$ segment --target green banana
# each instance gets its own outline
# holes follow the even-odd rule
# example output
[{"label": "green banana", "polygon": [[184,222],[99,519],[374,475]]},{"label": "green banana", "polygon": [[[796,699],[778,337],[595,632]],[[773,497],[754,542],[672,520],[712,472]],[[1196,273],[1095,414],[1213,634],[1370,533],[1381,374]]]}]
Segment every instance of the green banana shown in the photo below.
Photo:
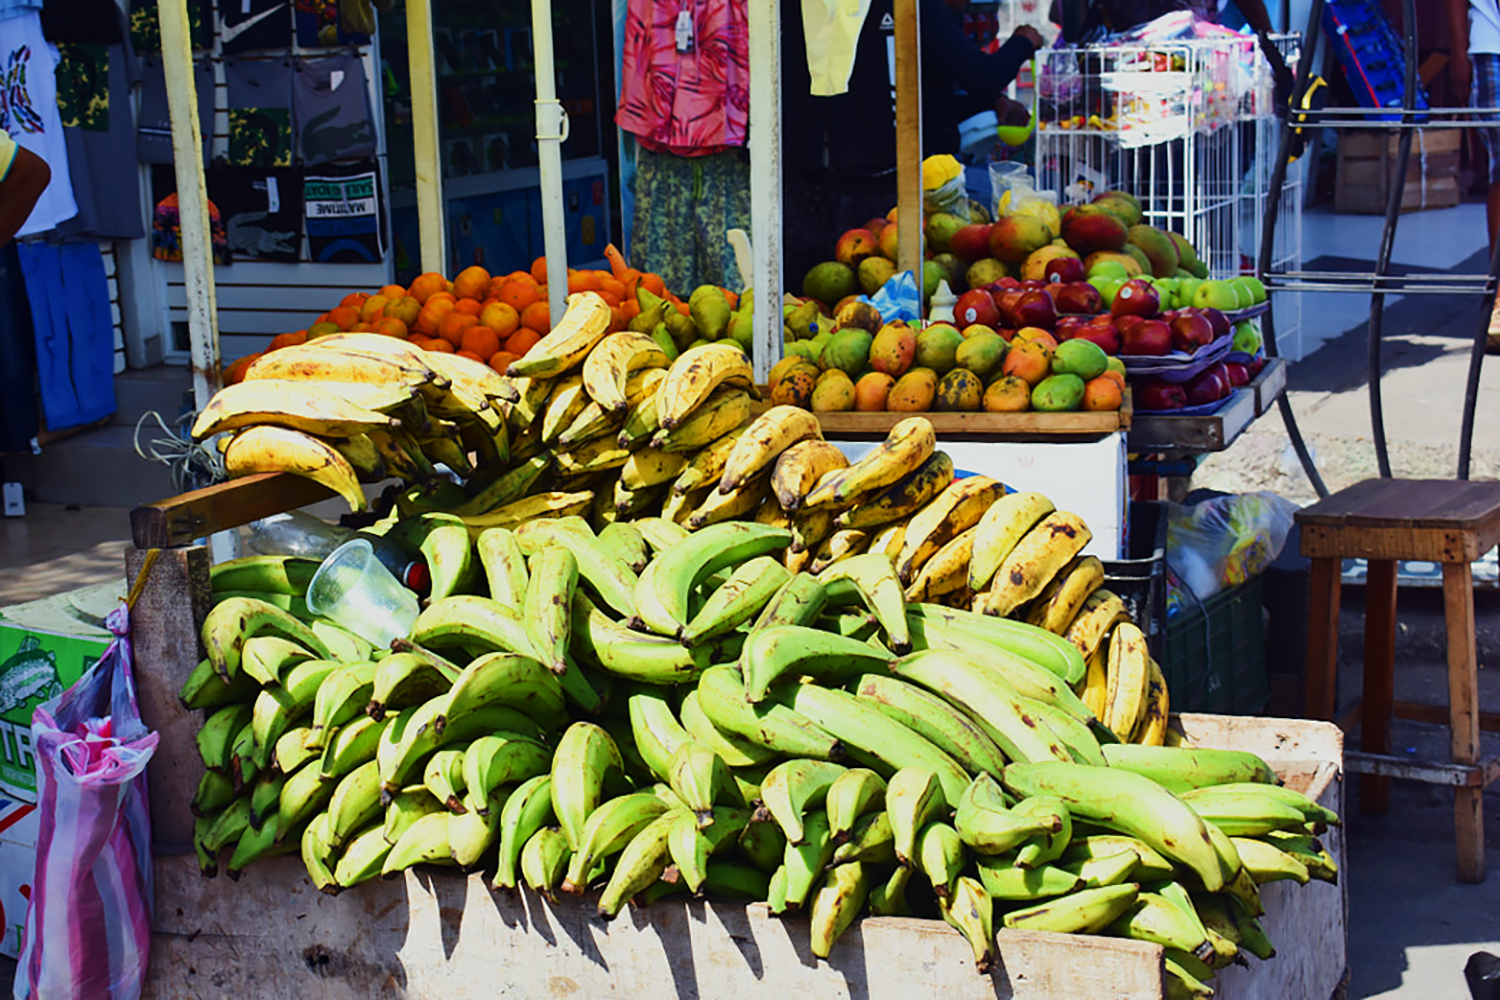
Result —
[{"label": "green banana", "polygon": [[314,697],[311,726],[307,744],[311,749],[323,749],[326,740],[339,727],[364,714],[370,700],[377,664],[370,661],[363,661],[338,668],[327,674],[317,688]]},{"label": "green banana", "polygon": [[879,674],[864,674],[851,686],[861,701],[866,701],[945,752],[970,774],[982,772],[998,775],[1002,772],[1006,762],[1003,752],[974,720],[940,697],[904,680]]},{"label": "green banana", "polygon": [[554,673],[561,674],[567,671],[566,651],[570,633],[569,619],[579,574],[578,561],[570,549],[559,546],[551,546],[532,556],[529,563],[530,581],[524,604],[523,618],[528,638],[538,658]]},{"label": "green banana", "polygon": [[[337,670],[341,669],[339,664],[330,660],[306,660],[294,667],[281,687],[263,689],[254,702],[252,709],[252,722],[255,744],[255,762],[258,769],[265,769],[269,765],[275,742],[290,724],[312,712],[316,695],[324,681]],[[373,676],[373,663],[369,672]]]},{"label": "green banana", "polygon": [[328,818],[323,836],[329,849],[340,850],[357,833],[381,816],[382,808],[378,767],[373,760],[356,768],[340,779],[334,789],[326,810]]},{"label": "green banana", "polygon": [[753,631],[742,649],[739,667],[745,678],[745,697],[753,703],[763,702],[772,684],[785,677],[810,676],[819,678],[845,676],[857,671],[884,672],[889,662],[888,656],[864,642],[820,629],[798,625],[779,625]]},{"label": "green banana", "polygon": [[385,537],[411,555],[423,557],[431,578],[429,599],[434,602],[473,587],[479,569],[474,560],[474,551],[465,522],[459,515],[442,512],[428,512],[400,520]]},{"label": "green banana", "polygon": [[811,810],[824,804],[829,790],[835,781],[846,773],[846,768],[838,764],[822,760],[799,758],[779,763],[767,773],[760,786],[760,797],[765,807],[777,822],[791,844],[800,844],[805,837],[804,817]]},{"label": "green banana", "polygon": [[[252,825],[245,830],[237,842],[225,871],[232,880],[237,880],[245,867],[256,860],[293,851],[294,847],[290,845],[283,845],[277,841],[277,824],[267,823],[259,827]],[[301,829],[294,831],[298,838],[294,843],[300,843]]]},{"label": "green banana", "polygon": [[490,797],[502,787],[549,773],[552,751],[540,742],[516,733],[490,733],[477,738],[463,750],[463,783],[468,794],[476,799],[480,808],[487,810]]},{"label": "green banana", "polygon": [[285,778],[281,788],[278,803],[278,829],[276,839],[279,844],[304,820],[323,810],[336,789],[335,783],[322,781],[320,770],[314,763],[310,762]]},{"label": "green banana", "polygon": [[993,901],[978,881],[969,876],[960,876],[955,882],[953,890],[947,899],[939,899],[939,907],[944,920],[961,932],[969,942],[973,951],[976,971],[982,975],[987,975],[993,966],[995,936],[993,922]]},{"label": "green banana", "polygon": [[819,877],[830,861],[836,847],[831,838],[826,813],[815,811],[808,814],[804,821],[804,839],[799,843],[787,843],[782,861],[786,871],[785,903],[790,909],[798,909],[806,902]]},{"label": "green banana", "polygon": [[1049,931],[1059,933],[1098,933],[1118,920],[1136,904],[1140,894],[1139,884],[1127,883],[1094,889],[1081,889],[1043,903],[1009,912],[1003,918],[1004,926],[1012,929]]},{"label": "green banana", "polygon": [[1005,808],[995,793],[999,791],[987,775],[980,775],[960,799],[953,823],[963,842],[980,854],[995,855],[1011,851],[1038,835],[1061,832],[1062,818],[1051,812],[1027,813]]},{"label": "green banana", "polygon": [[1167,948],[1178,948],[1205,962],[1213,956],[1214,949],[1197,917],[1184,912],[1178,905],[1159,893],[1141,891],[1132,905],[1108,925],[1108,934],[1159,944]]},{"label": "green banana", "polygon": [[465,795],[462,814],[449,815],[448,836],[453,861],[462,869],[472,870],[497,839],[500,819],[507,796],[504,791],[496,790],[478,798],[471,792]]},{"label": "green banana", "polygon": [[826,788],[825,809],[829,817],[831,835],[840,843],[844,840],[857,819],[869,812],[883,810],[887,783],[879,774],[867,768],[855,767],[837,775]]},{"label": "green banana", "polygon": [[1183,800],[1192,803],[1246,798],[1252,801],[1269,801],[1292,808],[1301,813],[1305,822],[1337,826],[1341,823],[1336,812],[1320,805],[1293,788],[1274,784],[1256,783],[1233,783],[1216,785],[1182,793]]},{"label": "green banana", "polygon": [[786,837],[779,824],[764,810],[756,810],[738,838],[739,851],[749,863],[766,872],[773,872],[781,866],[786,845]]},{"label": "green banana", "polygon": [[388,710],[398,710],[421,704],[448,691],[460,673],[430,658],[411,652],[395,652],[376,663],[366,713],[376,720],[383,719]]},{"label": "green banana", "polygon": [[230,682],[239,670],[244,642],[264,630],[269,630],[297,643],[323,658],[331,658],[331,651],[317,633],[287,612],[266,602],[252,598],[235,597],[221,601],[210,610],[204,621],[200,635],[212,667],[225,683]]},{"label": "green banana", "polygon": [[647,540],[636,524],[629,522],[621,521],[608,524],[598,532],[599,541],[609,547],[616,557],[626,564],[634,574],[638,574],[650,561],[650,552]]},{"label": "green banana", "polygon": [[968,859],[964,844],[955,829],[946,823],[935,821],[926,825],[918,832],[915,847],[914,866],[922,871],[929,881],[940,900],[949,898],[953,892],[955,884]]},{"label": "green banana", "polygon": [[767,555],[754,558],[735,568],[728,581],[717,589],[677,635],[684,646],[691,648],[701,641],[733,630],[755,617],[791,576],[777,559]]},{"label": "green banana", "polygon": [[382,824],[375,822],[353,833],[331,873],[339,889],[347,889],[380,875],[385,862],[393,847],[383,836]]},{"label": "green banana", "polygon": [[640,893],[659,879],[671,861],[668,846],[668,833],[682,818],[680,814],[668,811],[656,817],[633,837],[621,852],[609,880],[601,894],[598,904],[598,913],[607,919],[615,917],[623,907],[626,901]]},{"label": "green banana", "polygon": [[731,767],[750,767],[775,761],[779,755],[765,747],[720,730],[714,724],[703,712],[698,700],[697,688],[690,688],[684,696],[679,708],[682,726],[693,738],[718,754]]},{"label": "green banana", "polygon": [[914,603],[908,606],[909,616],[914,619],[945,624],[954,630],[964,632],[1050,670],[1070,685],[1077,685],[1086,675],[1086,663],[1079,649],[1062,637],[1022,621],[995,617],[929,603]]},{"label": "green banana", "polygon": [[562,735],[554,752],[551,770],[551,799],[554,813],[572,851],[580,847],[587,822],[599,804],[605,782],[610,773],[622,771],[623,764],[618,747],[606,731],[597,725],[586,722],[574,722]]},{"label": "green banana", "polygon": [[506,801],[501,811],[499,827],[500,832],[499,857],[494,882],[495,886],[510,889],[516,888],[519,862],[523,847],[536,832],[544,828],[555,819],[551,799],[551,773],[536,776],[521,783]]},{"label": "green banana", "polygon": [[1022,868],[1032,868],[1057,860],[1065,850],[1072,836],[1071,815],[1063,801],[1052,796],[1041,795],[1023,799],[1010,811],[1016,816],[1041,818],[1045,821],[1056,820],[1056,826],[1042,833],[1031,836],[1021,845],[1017,853],[1015,864]]},{"label": "green banana", "polygon": [[674,716],[663,689],[638,684],[630,693],[626,703],[632,737],[636,747],[647,767],[656,778],[667,781],[670,773],[672,759],[681,747],[693,742],[693,738]]},{"label": "green banana", "polygon": [[660,555],[642,572],[636,587],[637,618],[643,626],[661,635],[676,636],[687,621],[690,595],[699,584],[722,569],[783,548],[790,542],[790,531],[748,522],[727,522],[709,526],[682,540]]},{"label": "green banana", "polygon": [[423,770],[421,783],[452,813],[459,814],[464,812],[463,793],[467,787],[464,780],[463,750],[446,749],[435,752],[428,760]]},{"label": "green banana", "polygon": [[734,790],[735,786],[727,766],[715,752],[689,739],[677,748],[669,761],[667,778],[669,787],[694,816],[701,829],[714,823],[714,806],[728,790]]},{"label": "green banana", "polygon": [[[565,893],[581,893],[586,889],[595,866],[607,857],[620,851],[655,818],[667,810],[667,804],[653,792],[639,792],[616,797],[601,804],[590,813],[578,837],[578,847],[570,859],[562,888]],[[555,792],[558,778],[554,772],[553,781]]]},{"label": "green banana", "polygon": [[1117,834],[1096,834],[1072,839],[1062,858],[1063,863],[1109,858],[1127,850],[1136,856],[1138,881],[1154,881],[1174,878],[1174,868],[1171,862],[1144,842],[1134,837]]},{"label": "green banana", "polygon": [[[286,729],[276,743],[272,755],[272,766],[284,774],[295,770],[308,760],[323,756],[320,752],[308,746],[308,741],[311,737],[311,729],[305,725]],[[367,721],[357,718],[334,733],[335,738]]]},{"label": "green banana", "polygon": [[1264,760],[1251,752],[1192,747],[1160,747],[1131,744],[1112,744],[1103,753],[1109,766],[1147,777],[1171,792],[1181,793],[1209,786],[1251,782],[1271,785],[1277,781],[1274,771]]},{"label": "green banana", "polygon": [[1120,884],[1133,879],[1139,880],[1140,863],[1138,854],[1130,850],[1122,850],[1115,854],[1060,863],[1057,869],[1078,875],[1087,889]]},{"label": "green banana", "polygon": [[491,598],[507,607],[521,607],[528,589],[529,573],[524,557],[513,531],[502,526],[482,530],[474,542],[486,577]]},{"label": "green banana", "polygon": [[813,895],[809,915],[812,954],[820,958],[827,959],[834,944],[863,908],[869,895],[871,879],[865,865],[856,862],[831,868],[822,884]]},{"label": "green banana", "polygon": [[250,826],[258,830],[278,811],[280,791],[285,781],[284,776],[272,774],[268,772],[257,779],[251,794]]},{"label": "green banana", "polygon": [[1303,813],[1293,806],[1273,798],[1257,794],[1252,790],[1261,786],[1250,785],[1246,786],[1231,786],[1229,792],[1219,792],[1217,788],[1201,789],[1183,793],[1181,798],[1193,811],[1231,837],[1257,837],[1276,830],[1301,831],[1307,822]]},{"label": "green banana", "polygon": [[788,578],[762,610],[752,627],[752,634],[780,625],[810,626],[816,621],[826,602],[825,583],[821,580],[807,572],[799,572]]},{"label": "green banana", "polygon": [[993,898],[1008,901],[1034,901],[1064,896],[1087,885],[1082,877],[1063,868],[1045,866],[1029,869],[1016,868],[1006,857],[981,857],[977,858],[977,874],[983,886]]},{"label": "green banana", "polygon": [[628,618],[636,613],[634,591],[637,581],[636,571],[597,537],[583,518],[538,519],[524,524],[517,530],[516,537],[523,553],[533,559],[544,547],[557,548],[565,547],[574,556],[580,580],[588,586],[598,598],[618,615]]},{"label": "green banana", "polygon": [[905,896],[906,888],[913,873],[913,869],[899,866],[892,871],[886,882],[873,886],[868,897],[871,916],[909,916],[911,912]]},{"label": "green banana", "polygon": [[320,560],[282,555],[256,555],[238,558],[219,563],[210,568],[211,589],[216,594],[228,591],[259,591],[283,595],[304,596],[310,582],[320,565]]},{"label": "green banana", "polygon": [[698,649],[687,649],[679,642],[659,636],[633,631],[613,622],[595,608],[584,594],[575,594],[571,623],[573,647],[608,673],[653,684],[686,684],[696,679],[711,662],[714,654],[724,648],[719,642],[703,644]]},{"label": "green banana", "polygon": [[560,727],[567,719],[562,685],[556,676],[531,657],[505,653],[490,653],[476,658],[463,670],[443,697],[444,705],[431,721],[439,736],[443,733],[450,717],[457,717],[493,704],[507,705],[524,713],[545,730]]},{"label": "green banana", "polygon": [[[324,780],[339,778],[366,762],[375,759],[378,745],[391,719],[378,721],[368,717],[356,719],[344,726],[328,741],[319,761],[320,774]],[[293,770],[303,761],[319,755],[308,749],[296,755],[284,755],[282,745],[297,730],[289,730],[277,744],[277,764],[284,773]]]},{"label": "green banana", "polygon": [[748,809],[731,806],[718,806],[713,809],[711,822],[705,827],[700,826],[698,819],[680,809],[669,809],[669,813],[677,818],[667,835],[667,844],[671,860],[689,890],[696,893],[707,879],[709,859],[736,845],[752,814]]},{"label": "green banana", "polygon": [[233,742],[243,728],[252,721],[252,704],[241,703],[226,706],[218,709],[209,715],[195,735],[195,741],[201,760],[206,768],[228,774],[231,768],[231,754]]},{"label": "green banana", "polygon": [[870,552],[839,561],[828,568],[820,575],[827,582],[846,580],[853,584],[866,606],[876,617],[887,636],[890,648],[898,654],[904,654],[911,650],[911,634],[907,618],[905,593],[891,559],[882,553]]},{"label": "green banana", "polygon": [[1311,878],[1308,867],[1296,856],[1262,840],[1234,837],[1233,841],[1246,870],[1257,885],[1283,879],[1289,879],[1305,885]]},{"label": "green banana", "polygon": [[179,697],[185,708],[206,710],[234,705],[252,700],[260,686],[253,678],[241,672],[227,683],[216,672],[211,661],[206,658],[198,663],[179,692]]},{"label": "green banana", "polygon": [[914,865],[917,835],[928,823],[945,816],[948,805],[942,786],[933,772],[917,767],[907,767],[899,770],[888,780],[886,792],[886,810],[892,829],[896,856],[903,865]]},{"label": "green banana", "polygon": [[894,842],[894,835],[889,816],[885,811],[867,813],[856,820],[845,839],[837,844],[830,863],[836,865],[857,862],[878,865],[888,865],[897,863]]},{"label": "green banana", "polygon": [[396,877],[399,873],[417,864],[430,863],[435,864],[452,863],[452,853],[448,833],[448,823],[452,815],[445,810],[420,816],[410,823],[389,850],[381,866],[381,877],[387,879]]},{"label": "green banana", "polygon": [[263,687],[280,685],[283,674],[298,663],[317,657],[314,653],[294,641],[275,635],[251,636],[245,640],[241,652],[241,670]]},{"label": "green banana", "polygon": [[201,778],[190,804],[190,809],[194,816],[199,817],[218,812],[230,803],[236,795],[236,789],[232,780],[224,772],[206,770]]},{"label": "green banana", "polygon": [[335,896],[341,891],[330,863],[333,858],[333,852],[326,842],[328,815],[324,812],[309,822],[303,831],[300,841],[300,853],[303,864],[317,891]]},{"label": "green banana", "polygon": [[714,666],[704,671],[698,681],[698,702],[705,715],[721,730],[790,757],[804,757],[827,760],[840,758],[844,752],[839,741],[795,710],[776,703],[752,705],[745,700],[744,683],[738,670],[731,666]]}]

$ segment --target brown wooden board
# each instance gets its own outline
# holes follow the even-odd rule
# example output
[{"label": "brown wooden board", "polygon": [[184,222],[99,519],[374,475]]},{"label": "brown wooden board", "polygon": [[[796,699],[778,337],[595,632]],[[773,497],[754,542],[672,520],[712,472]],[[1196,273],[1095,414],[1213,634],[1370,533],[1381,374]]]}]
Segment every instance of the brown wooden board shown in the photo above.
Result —
[{"label": "brown wooden board", "polygon": [[1132,453],[1167,455],[1193,454],[1223,451],[1258,417],[1255,393],[1247,386],[1236,390],[1216,412],[1204,415],[1175,415],[1170,412],[1138,413],[1134,415],[1128,437],[1128,448]]},{"label": "brown wooden board", "polygon": [[184,546],[219,531],[235,528],[261,518],[306,506],[335,496],[333,491],[308,479],[284,473],[265,473],[239,478],[135,508],[130,515],[133,542],[138,549]]},{"label": "brown wooden board", "polygon": [[1286,389],[1288,365],[1284,358],[1270,358],[1258,376],[1249,383],[1248,387],[1255,395],[1256,409],[1257,415],[1266,413]]}]

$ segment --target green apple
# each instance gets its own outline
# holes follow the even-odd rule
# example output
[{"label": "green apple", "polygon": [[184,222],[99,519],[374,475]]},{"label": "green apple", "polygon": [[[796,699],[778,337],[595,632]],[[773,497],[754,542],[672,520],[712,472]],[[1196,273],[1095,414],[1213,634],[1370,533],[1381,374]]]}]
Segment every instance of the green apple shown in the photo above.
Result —
[{"label": "green apple", "polygon": [[1248,320],[1243,320],[1234,325],[1232,349],[1237,352],[1250,355],[1255,355],[1260,351],[1263,341],[1262,335],[1256,326]]},{"label": "green apple", "polygon": [[1101,260],[1095,262],[1086,272],[1086,278],[1105,277],[1118,278],[1123,281],[1130,276],[1123,263],[1116,260]]},{"label": "green apple", "polygon": [[1203,280],[1198,278],[1189,276],[1177,279],[1177,293],[1176,297],[1181,307],[1194,305],[1194,298],[1199,287],[1203,284]]},{"label": "green apple", "polygon": [[1152,279],[1152,284],[1158,292],[1159,302],[1159,308],[1163,311],[1180,307],[1183,303],[1179,297],[1177,280],[1169,277]]},{"label": "green apple", "polygon": [[1238,280],[1252,293],[1252,304],[1259,304],[1265,302],[1268,296],[1267,289],[1260,279],[1252,275],[1242,275]]},{"label": "green apple", "polygon": [[1238,308],[1244,309],[1254,305],[1254,293],[1245,281],[1245,276],[1236,276],[1227,282],[1233,286],[1239,302]]},{"label": "green apple", "polygon": [[1092,276],[1087,279],[1088,283],[1094,286],[1099,292],[1105,308],[1111,307],[1117,290],[1125,284],[1127,279],[1124,277]]},{"label": "green apple", "polygon": [[1239,308],[1239,296],[1231,283],[1217,280],[1206,280],[1199,286],[1194,295],[1192,306],[1200,308],[1215,308],[1225,312],[1234,311]]}]

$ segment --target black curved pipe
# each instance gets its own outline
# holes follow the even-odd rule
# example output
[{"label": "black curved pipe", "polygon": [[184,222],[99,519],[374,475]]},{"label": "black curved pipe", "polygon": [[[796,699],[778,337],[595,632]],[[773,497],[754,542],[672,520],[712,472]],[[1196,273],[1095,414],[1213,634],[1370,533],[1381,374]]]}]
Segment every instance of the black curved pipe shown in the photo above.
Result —
[{"label": "black curved pipe", "polygon": [[1457,478],[1461,480],[1469,480],[1474,427],[1476,418],[1477,397],[1490,320],[1493,309],[1497,279],[1500,274],[1500,240],[1496,240],[1492,251],[1488,273],[1489,279],[1484,296],[1471,353],[1460,433]]}]

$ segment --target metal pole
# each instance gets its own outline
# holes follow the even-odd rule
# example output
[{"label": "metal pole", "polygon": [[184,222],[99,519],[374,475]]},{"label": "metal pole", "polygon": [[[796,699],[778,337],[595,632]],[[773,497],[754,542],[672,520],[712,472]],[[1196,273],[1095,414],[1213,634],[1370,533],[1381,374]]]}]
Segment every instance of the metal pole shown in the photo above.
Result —
[{"label": "metal pole", "polygon": [[898,242],[897,265],[899,269],[912,271],[919,289],[923,286],[922,251],[923,229],[921,168],[922,148],[920,76],[920,29],[917,0],[894,0],[894,25],[896,108],[897,212]]},{"label": "metal pole", "polygon": [[783,330],[782,165],[781,161],[780,50],[780,22],[778,0],[748,0],[748,53],[750,66],[749,121],[749,151],[753,268],[753,363],[756,381],[764,383],[772,366],[782,357],[784,343]]},{"label": "metal pole", "polygon": [[536,79],[535,113],[545,258],[547,262],[549,312],[554,324],[560,320],[566,308],[567,288],[567,254],[560,145],[568,138],[568,118],[556,96],[551,0],[532,0],[532,40]]},{"label": "metal pole", "polygon": [[220,359],[208,206],[203,160],[203,145],[195,84],[186,0],[165,0],[158,5],[174,157],[195,406],[200,411],[221,386]]},{"label": "metal pole", "polygon": [[430,0],[407,0],[406,8],[417,202],[421,267],[425,271],[446,275],[448,268],[443,203],[441,160],[439,149],[435,64],[433,56]]}]

